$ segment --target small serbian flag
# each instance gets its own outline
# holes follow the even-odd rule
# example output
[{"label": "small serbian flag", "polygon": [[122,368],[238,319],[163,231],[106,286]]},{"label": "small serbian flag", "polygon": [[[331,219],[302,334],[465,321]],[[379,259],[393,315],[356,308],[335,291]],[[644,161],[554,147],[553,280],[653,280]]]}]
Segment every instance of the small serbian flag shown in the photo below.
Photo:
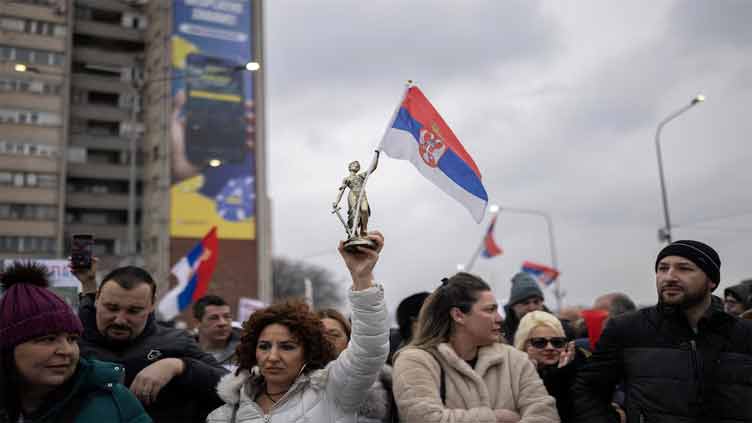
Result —
[{"label": "small serbian flag", "polygon": [[428,179],[467,208],[478,224],[484,216],[488,200],[486,191],[481,181],[480,171],[453,132],[419,89],[415,86],[410,85],[378,148],[394,159],[408,160]]},{"label": "small serbian flag", "polygon": [[196,300],[204,296],[208,288],[218,257],[218,243],[216,227],[213,227],[198,244],[193,247],[188,254],[176,263],[171,270],[178,281],[177,285],[162,298],[158,306],[158,310],[164,320],[171,320],[188,307]]},{"label": "small serbian flag", "polygon": [[527,261],[522,263],[522,271],[529,274],[538,280],[538,282],[546,286],[550,286],[556,279],[559,276],[560,272],[556,269],[539,264]]},{"label": "small serbian flag", "polygon": [[493,236],[494,227],[498,216],[496,215],[492,220],[485,235],[484,240],[484,248],[482,252],[482,256],[486,258],[491,258],[503,254],[503,250],[496,243]]}]

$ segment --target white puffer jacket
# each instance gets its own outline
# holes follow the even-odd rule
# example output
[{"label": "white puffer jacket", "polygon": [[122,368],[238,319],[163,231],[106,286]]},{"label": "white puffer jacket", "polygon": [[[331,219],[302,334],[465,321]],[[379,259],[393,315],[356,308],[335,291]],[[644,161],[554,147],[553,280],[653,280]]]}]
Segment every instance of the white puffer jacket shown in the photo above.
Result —
[{"label": "white puffer jacket", "polygon": [[223,377],[217,387],[218,395],[227,403],[209,414],[206,423],[304,423],[356,423],[357,411],[385,362],[389,348],[387,314],[382,286],[376,286],[362,291],[350,291],[348,295],[352,310],[352,336],[348,346],[339,357],[324,368],[299,376],[285,395],[274,405],[269,414],[265,415],[254,399],[261,388],[259,376],[243,371],[238,375],[230,374]]}]

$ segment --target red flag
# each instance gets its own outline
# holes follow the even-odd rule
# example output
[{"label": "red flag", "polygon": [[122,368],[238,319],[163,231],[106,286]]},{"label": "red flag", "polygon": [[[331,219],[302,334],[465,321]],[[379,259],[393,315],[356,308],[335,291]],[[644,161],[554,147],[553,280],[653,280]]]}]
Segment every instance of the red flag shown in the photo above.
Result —
[{"label": "red flag", "polygon": [[482,252],[482,257],[491,258],[503,254],[502,247],[498,246],[494,239],[493,233],[497,217],[495,215],[489,226],[484,239],[484,248]]}]

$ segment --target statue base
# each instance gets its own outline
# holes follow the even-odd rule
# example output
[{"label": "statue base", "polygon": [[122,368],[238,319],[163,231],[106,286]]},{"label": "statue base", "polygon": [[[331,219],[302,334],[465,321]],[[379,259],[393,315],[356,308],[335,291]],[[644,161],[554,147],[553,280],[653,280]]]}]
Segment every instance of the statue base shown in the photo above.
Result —
[{"label": "statue base", "polygon": [[359,252],[358,247],[363,247],[375,250],[377,248],[377,244],[366,237],[354,237],[349,239],[344,243],[344,247],[348,252],[355,253]]}]

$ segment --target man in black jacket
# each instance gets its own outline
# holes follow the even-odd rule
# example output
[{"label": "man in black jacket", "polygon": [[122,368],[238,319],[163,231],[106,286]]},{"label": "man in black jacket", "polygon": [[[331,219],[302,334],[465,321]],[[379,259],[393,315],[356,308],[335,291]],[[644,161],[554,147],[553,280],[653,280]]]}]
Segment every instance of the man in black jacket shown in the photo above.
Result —
[{"label": "man in black jacket", "polygon": [[121,364],[125,369],[125,384],[139,399],[155,423],[180,422],[205,422],[206,414],[223,403],[217,395],[215,388],[220,378],[227,372],[210,354],[203,352],[195,341],[187,332],[160,325],[155,321],[154,313],[156,286],[149,273],[139,267],[129,266],[116,269],[103,278],[102,284],[96,290],[95,269],[73,270],[82,283],[82,296],[78,314],[84,326],[84,333],[79,342],[81,355]]},{"label": "man in black jacket", "polygon": [[721,260],[716,252],[704,243],[686,240],[673,242],[660,252],[656,261],[656,283],[659,299],[657,305],[609,320],[590,360],[579,373],[574,388],[576,422],[585,423],[619,422],[619,418],[610,404],[614,386],[623,380],[626,395],[625,408],[628,422],[715,423],[752,422],[752,324],[724,313],[720,300],[710,293],[719,285]]}]

